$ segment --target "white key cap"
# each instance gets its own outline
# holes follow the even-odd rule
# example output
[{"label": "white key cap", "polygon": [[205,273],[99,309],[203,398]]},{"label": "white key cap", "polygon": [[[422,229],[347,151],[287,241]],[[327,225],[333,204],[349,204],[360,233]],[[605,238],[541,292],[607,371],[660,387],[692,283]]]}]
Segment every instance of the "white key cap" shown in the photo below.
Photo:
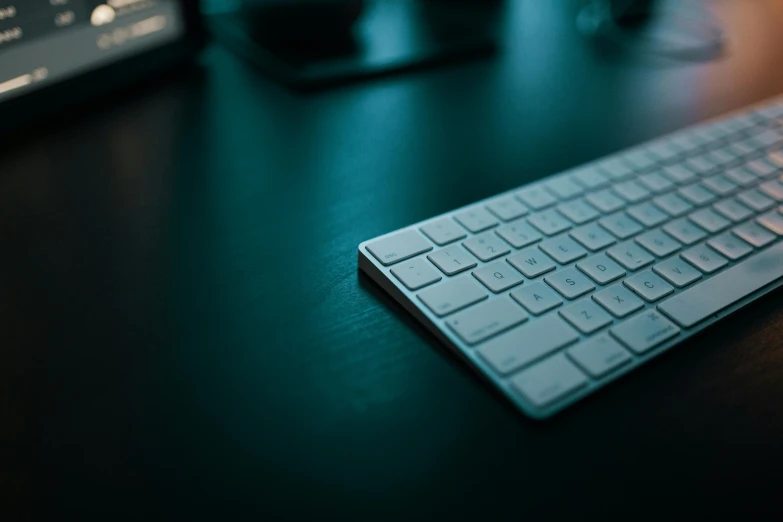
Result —
[{"label": "white key cap", "polygon": [[605,213],[613,212],[622,208],[625,206],[625,202],[611,191],[610,189],[605,189],[587,194],[585,198],[589,203],[601,211]]},{"label": "white key cap", "polygon": [[539,315],[560,306],[563,302],[560,296],[547,286],[539,282],[535,282],[511,293],[510,296],[527,309],[532,314]]},{"label": "white key cap", "polygon": [[584,370],[593,378],[600,378],[615,369],[633,360],[631,354],[609,335],[600,334],[572,347],[567,350],[568,355]]},{"label": "white key cap", "polygon": [[731,260],[737,260],[749,254],[753,251],[753,247],[737,237],[729,233],[724,233],[707,241],[707,244],[714,249]]},{"label": "white key cap", "polygon": [[633,174],[634,168],[620,157],[616,157],[602,161],[598,166],[598,169],[609,176],[614,181],[624,179]]},{"label": "white key cap", "polygon": [[779,243],[750,257],[696,286],[678,294],[658,305],[658,309],[684,328],[689,328],[712,316],[727,307],[769,284],[783,277],[783,243]]},{"label": "white key cap", "polygon": [[519,202],[519,200],[513,196],[509,195],[493,199],[487,205],[487,209],[500,219],[504,221],[509,221],[523,216],[529,212],[526,206]]},{"label": "white key cap", "polygon": [[410,290],[417,290],[424,287],[441,280],[442,276],[436,271],[432,265],[422,258],[416,258],[400,264],[391,269],[391,273]]},{"label": "white key cap", "polygon": [[528,314],[508,297],[500,297],[470,308],[453,316],[445,323],[468,344],[473,345],[499,333],[509,329],[527,320]]},{"label": "white key cap", "polygon": [[482,288],[471,276],[467,275],[466,276],[444,282],[424,290],[418,293],[418,297],[432,312],[441,317],[457,311],[473,304],[487,298],[488,294]]},{"label": "white key cap", "polygon": [[566,307],[559,311],[560,315],[581,332],[585,334],[590,334],[612,323],[612,317],[605,311],[588,298]]},{"label": "white key cap", "polygon": [[471,256],[466,250],[459,245],[453,245],[437,251],[427,256],[430,261],[432,262],[445,274],[450,276],[472,268],[477,265],[476,259]]},{"label": "white key cap", "polygon": [[778,235],[783,235],[783,214],[775,210],[758,217],[757,222],[766,228]]},{"label": "white key cap", "polygon": [[764,211],[774,206],[774,201],[770,198],[756,189],[751,189],[740,193],[736,196],[740,201],[758,212]]},{"label": "white key cap", "polygon": [[644,306],[644,302],[637,297],[621,284],[617,284],[600,291],[590,297],[618,318],[623,318],[640,309]]},{"label": "white key cap", "polygon": [[636,170],[645,170],[651,167],[655,164],[655,159],[644,146],[642,146],[624,154],[623,157],[627,162],[634,166]]},{"label": "white key cap", "polygon": [[561,199],[570,199],[582,193],[582,188],[571,180],[566,176],[559,176],[545,183],[547,189]]},{"label": "white key cap", "polygon": [[645,270],[625,280],[623,284],[648,302],[654,302],[672,293],[674,288],[653,272],[649,270]]},{"label": "white key cap", "polygon": [[421,227],[421,231],[431,240],[437,245],[442,246],[464,238],[468,235],[464,231],[456,222],[449,218],[441,218],[426,224]]},{"label": "white key cap", "polygon": [[752,186],[756,184],[759,178],[752,171],[745,167],[738,167],[725,172],[726,177],[735,183],[744,187]]},{"label": "white key cap", "polygon": [[676,217],[684,214],[691,210],[693,207],[689,202],[673,193],[670,193],[653,199],[652,203],[671,216]]},{"label": "white key cap", "polygon": [[704,208],[689,214],[688,218],[696,224],[711,233],[716,233],[726,228],[731,224],[729,221],[712,210],[708,208]]},{"label": "white key cap", "polygon": [[677,240],[687,245],[692,244],[706,237],[705,231],[687,219],[682,218],[671,222],[664,225],[663,230]]},{"label": "white key cap", "polygon": [[747,242],[758,248],[764,247],[775,239],[775,235],[769,232],[768,230],[753,222],[748,222],[733,229],[732,233]]},{"label": "white key cap", "polygon": [[616,238],[596,223],[592,223],[578,228],[570,232],[569,235],[589,250],[594,251],[601,250],[616,242]]},{"label": "white key cap", "polygon": [[725,196],[737,189],[737,185],[721,175],[715,175],[704,180],[702,183],[707,189],[721,196]]},{"label": "white key cap", "polygon": [[697,180],[698,176],[693,171],[682,165],[673,165],[662,168],[662,173],[674,182],[680,184],[686,184]]},{"label": "white key cap", "polygon": [[650,196],[652,194],[645,187],[633,180],[628,181],[616,184],[612,188],[615,194],[616,194],[628,202],[635,203],[640,201]]},{"label": "white key cap", "polygon": [[515,248],[522,248],[538,241],[542,238],[542,235],[532,227],[524,220],[519,220],[499,228],[496,233],[512,246]]},{"label": "white key cap", "polygon": [[413,230],[405,230],[372,242],[367,245],[367,250],[380,262],[385,266],[388,266],[423,253],[432,250],[433,246],[420,234]]},{"label": "white key cap", "polygon": [[680,188],[677,193],[696,206],[701,206],[716,200],[716,195],[697,183]]},{"label": "white key cap", "polygon": [[498,293],[506,290],[523,282],[522,276],[512,267],[504,261],[498,261],[484,266],[483,266],[474,271],[473,275],[493,293]]},{"label": "white key cap", "polygon": [[529,187],[519,191],[514,195],[519,199],[528,207],[534,210],[540,210],[557,203],[556,197],[548,191],[541,185],[536,185],[538,186]]},{"label": "white key cap", "polygon": [[753,215],[753,211],[735,199],[731,198],[719,202],[713,205],[713,208],[719,213],[725,217],[735,222],[743,221]]},{"label": "white key cap", "polygon": [[487,204],[487,209],[493,214],[503,221],[511,221],[527,214],[530,211],[518,200],[511,195],[507,195],[494,199]]},{"label": "white key cap", "polygon": [[548,209],[535,214],[528,218],[528,222],[541,232],[549,236],[554,235],[569,229],[572,225],[571,222],[567,219],[555,209]]},{"label": "white key cap", "polygon": [[596,209],[582,198],[560,204],[557,208],[560,213],[573,222],[577,224],[583,224],[598,217],[601,214]]},{"label": "white key cap", "polygon": [[560,264],[567,264],[577,259],[579,259],[587,255],[587,251],[567,235],[562,235],[542,242],[538,247]]},{"label": "white key cap", "polygon": [[756,160],[748,163],[747,167],[755,174],[760,177],[769,177],[774,174],[778,171],[777,167],[768,162],[764,160]]},{"label": "white key cap", "polygon": [[507,374],[572,343],[579,339],[579,334],[563,320],[556,315],[549,315],[535,321],[519,326],[488,341],[478,348],[478,353],[498,374]]},{"label": "white key cap", "polygon": [[705,273],[709,274],[718,270],[728,264],[728,261],[710,248],[702,244],[685,251],[681,255],[681,257],[698,269]]},{"label": "white key cap", "polygon": [[579,168],[575,171],[573,171],[572,176],[573,180],[581,185],[585,188],[590,190],[602,187],[609,183],[609,179],[604,175],[600,173],[596,167],[592,166]]},{"label": "white key cap", "polygon": [[586,385],[588,381],[581,371],[562,354],[558,354],[522,372],[511,380],[513,387],[537,407],[542,407],[562,399]]},{"label": "white key cap", "polygon": [[611,248],[606,252],[610,257],[618,262],[627,269],[633,271],[640,269],[654,261],[654,258],[645,250],[632,241],[627,241]]},{"label": "white key cap", "polygon": [[678,288],[682,288],[702,278],[702,274],[680,258],[678,257],[673,257],[653,267],[653,271],[665,279]]},{"label": "white key cap", "polygon": [[513,266],[527,277],[532,279],[540,275],[555,269],[556,265],[549,257],[537,248],[529,248],[508,257],[507,261]]},{"label": "white key cap", "polygon": [[703,176],[709,174],[717,169],[716,165],[708,159],[707,154],[693,157],[685,161],[685,166],[697,174]]},{"label": "white key cap", "polygon": [[778,201],[783,201],[783,182],[776,180],[770,180],[759,185],[759,189],[763,192],[768,196]]},{"label": "white key cap", "polygon": [[653,254],[658,257],[664,257],[680,249],[683,246],[677,241],[660,229],[658,229],[642,234],[635,239],[636,242]]},{"label": "white key cap", "polygon": [[654,227],[668,220],[668,216],[663,212],[649,202],[645,202],[628,208],[627,213],[634,219],[647,227]]},{"label": "white key cap", "polygon": [[634,235],[643,230],[642,226],[623,212],[619,212],[600,220],[599,219],[599,224],[620,239],[625,239]]},{"label": "white key cap", "polygon": [[484,208],[476,206],[456,213],[454,217],[459,223],[473,233],[477,233],[496,226],[498,223],[497,219],[493,216]]},{"label": "white key cap", "polygon": [[655,193],[662,193],[667,191],[674,187],[674,183],[670,180],[658,172],[653,172],[640,176],[637,181],[647,189]]},{"label": "white key cap", "polygon": [[509,253],[511,249],[493,232],[486,233],[472,237],[465,241],[463,245],[481,261],[486,262]]},{"label": "white key cap", "polygon": [[588,276],[597,283],[603,285],[622,277],[627,273],[616,263],[610,259],[604,254],[598,254],[576,264],[577,268]]},{"label": "white key cap", "polygon": [[646,310],[623,323],[610,329],[613,336],[634,352],[641,354],[680,334],[680,329],[655,310]]},{"label": "white key cap", "polygon": [[544,281],[566,298],[569,299],[574,299],[591,291],[595,288],[594,284],[582,274],[573,268],[567,268],[545,277]]}]

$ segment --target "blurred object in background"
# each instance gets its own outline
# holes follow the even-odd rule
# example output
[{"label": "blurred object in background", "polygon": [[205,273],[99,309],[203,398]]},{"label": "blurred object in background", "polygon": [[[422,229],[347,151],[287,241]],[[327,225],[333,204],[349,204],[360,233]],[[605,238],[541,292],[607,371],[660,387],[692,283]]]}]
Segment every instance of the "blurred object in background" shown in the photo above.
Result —
[{"label": "blurred object in background", "polygon": [[720,57],[725,52],[725,39],[720,22],[714,17],[703,0],[589,0],[579,14],[577,22],[581,32],[599,41],[612,43],[617,49],[639,54],[648,54],[671,59],[696,62],[707,61]]},{"label": "blurred object in background", "polygon": [[211,0],[207,8],[212,14],[207,17],[207,23],[217,40],[260,67],[275,80],[291,88],[302,90],[312,90],[365,79],[431,68],[437,65],[486,56],[494,49],[494,42],[487,34],[483,21],[497,13],[499,1],[459,1],[443,2],[408,0],[244,0],[227,13],[216,0]]}]

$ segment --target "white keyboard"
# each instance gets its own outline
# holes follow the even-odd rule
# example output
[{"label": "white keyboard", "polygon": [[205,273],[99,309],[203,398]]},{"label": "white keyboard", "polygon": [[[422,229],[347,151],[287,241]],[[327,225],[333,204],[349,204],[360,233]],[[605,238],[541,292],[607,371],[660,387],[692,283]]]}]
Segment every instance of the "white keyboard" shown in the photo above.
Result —
[{"label": "white keyboard", "polygon": [[462,356],[526,414],[534,418],[546,418],[769,291],[783,285],[783,101],[777,100],[714,120],[360,244],[358,265],[447,345]]}]

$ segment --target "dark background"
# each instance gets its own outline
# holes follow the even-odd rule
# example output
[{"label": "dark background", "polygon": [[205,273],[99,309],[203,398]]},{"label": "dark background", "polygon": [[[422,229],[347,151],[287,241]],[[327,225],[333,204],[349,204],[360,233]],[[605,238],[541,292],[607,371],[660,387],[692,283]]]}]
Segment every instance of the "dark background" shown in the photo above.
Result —
[{"label": "dark background", "polygon": [[57,116],[3,145],[0,161],[0,518],[7,520],[104,518],[169,519],[354,519],[549,520],[585,518],[707,518],[738,511],[778,515],[783,442],[783,309],[780,292],[774,293],[543,424],[528,420],[511,408],[358,271],[356,247],[361,241],[783,91],[783,3],[772,0],[710,1],[730,37],[727,56],[711,63],[689,64],[613,53],[586,40],[574,29],[579,2],[509,2],[497,28],[505,49],[492,60],[304,96],[285,91],[221,47],[209,45],[196,67],[176,79],[162,78],[77,115]]}]

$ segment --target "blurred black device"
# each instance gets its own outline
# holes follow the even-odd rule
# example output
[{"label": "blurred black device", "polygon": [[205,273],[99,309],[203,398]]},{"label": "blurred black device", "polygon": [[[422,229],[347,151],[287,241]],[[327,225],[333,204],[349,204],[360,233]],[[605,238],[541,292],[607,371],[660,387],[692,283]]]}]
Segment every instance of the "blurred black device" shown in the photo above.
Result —
[{"label": "blurred black device", "polygon": [[0,133],[14,131],[23,125],[39,121],[60,109],[104,94],[116,92],[123,85],[190,60],[203,43],[203,34],[197,2],[191,0],[12,0],[0,5],[0,115]]}]

